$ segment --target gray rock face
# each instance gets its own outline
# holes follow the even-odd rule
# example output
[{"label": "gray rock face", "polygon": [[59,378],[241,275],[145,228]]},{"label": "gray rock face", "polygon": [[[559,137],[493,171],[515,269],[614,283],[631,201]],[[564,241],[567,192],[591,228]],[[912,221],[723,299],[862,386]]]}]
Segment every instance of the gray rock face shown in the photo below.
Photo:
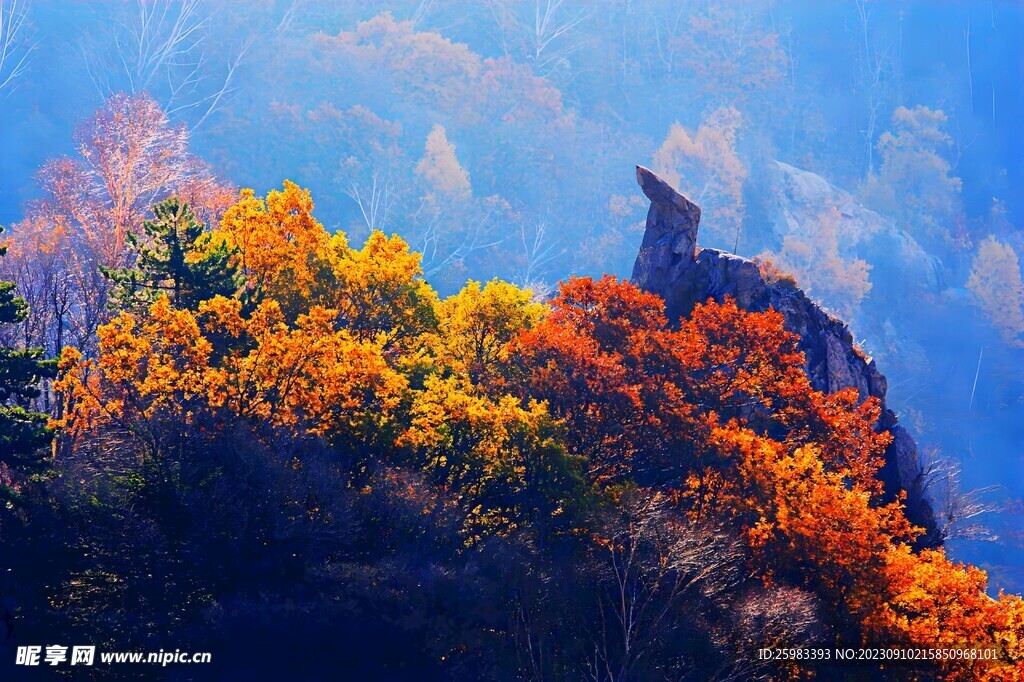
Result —
[{"label": "gray rock face", "polygon": [[719,301],[730,295],[745,310],[760,311],[772,308],[783,314],[786,328],[800,337],[799,346],[806,358],[808,378],[814,388],[828,393],[854,387],[862,398],[875,397],[882,401],[883,411],[878,428],[892,432],[893,442],[887,450],[881,475],[888,495],[893,498],[901,490],[907,491],[907,513],[911,521],[927,530],[922,544],[939,543],[932,507],[922,491],[922,479],[916,444],[908,432],[899,424],[895,413],[885,406],[887,382],[873,361],[855,347],[853,337],[845,323],[829,315],[800,289],[780,282],[767,283],[754,262],[722,251],[698,248],[696,242],[701,210],[647,168],[637,167],[637,178],[642,190],[651,201],[643,243],[635,264],[632,279],[640,288],[659,295],[665,300],[667,317],[675,324],[697,304],[710,298]]},{"label": "gray rock face", "polygon": [[697,229],[701,214],[700,208],[675,191],[670,185],[648,169],[637,166],[637,182],[651,203],[647,217],[646,228],[640,250],[634,266],[633,277],[644,288],[651,291],[664,291],[667,304],[674,307],[682,304],[686,293],[671,285],[687,279],[685,274],[691,267],[696,249]]},{"label": "gray rock face", "polygon": [[835,209],[839,215],[838,231],[841,243],[841,255],[847,258],[860,258],[873,265],[872,278],[877,290],[885,293],[890,301],[899,301],[909,294],[924,291],[938,292],[942,288],[943,268],[940,261],[926,252],[911,235],[899,228],[896,222],[863,206],[848,192],[833,185],[819,175],[775,160],[766,167],[771,193],[769,211],[771,232],[778,245],[788,236],[807,235],[817,230],[821,222],[823,210]]}]

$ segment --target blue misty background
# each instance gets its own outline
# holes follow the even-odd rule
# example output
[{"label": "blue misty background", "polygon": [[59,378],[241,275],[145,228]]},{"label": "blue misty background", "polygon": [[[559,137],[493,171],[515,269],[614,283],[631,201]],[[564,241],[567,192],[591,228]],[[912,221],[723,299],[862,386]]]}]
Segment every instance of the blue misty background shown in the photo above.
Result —
[{"label": "blue misty background", "polygon": [[[262,192],[289,178],[312,189],[321,221],[360,240],[372,227],[400,233],[426,252],[425,268],[436,287],[449,290],[465,278],[507,277],[541,289],[570,274],[630,273],[645,208],[633,181],[633,163],[658,166],[659,153],[677,122],[693,143],[705,127],[707,139],[678,164],[660,157],[678,175],[678,185],[705,207],[703,243],[748,255],[785,254],[786,215],[834,209],[825,193],[786,197],[775,160],[819,176],[918,241],[933,276],[908,290],[909,262],[878,251],[851,252],[840,233],[839,254],[867,261],[872,289],[854,305],[831,299],[829,286],[810,270],[799,284],[849,318],[853,331],[890,379],[889,399],[926,454],[960,464],[960,493],[993,486],[978,498],[994,511],[977,518],[997,540],[951,539],[952,555],[989,569],[994,587],[1024,592],[1024,370],[1021,351],[986,318],[966,287],[980,244],[990,234],[1024,254],[1021,119],[1024,112],[1024,8],[1018,2],[905,2],[754,0],[745,3],[666,0],[355,2],[261,0],[253,2],[156,2],[172,20],[187,9],[196,27],[195,39],[146,85],[177,121],[193,129],[193,148],[227,181]],[[28,18],[16,46],[31,49],[24,73],[0,94],[0,224],[16,224],[37,191],[32,175],[46,159],[74,152],[73,130],[111,91],[140,89],[121,54],[139,28],[139,7],[133,2],[37,1],[19,4]],[[883,138],[899,130],[894,114],[919,106],[943,112],[940,175],[962,181],[953,210],[932,217],[942,233],[925,233],[919,216],[901,214],[913,181],[890,174],[892,197],[880,199],[872,178],[885,180]],[[440,127],[469,177],[473,195],[424,218],[423,208],[433,197],[418,168],[429,134]],[[715,168],[723,148],[741,165],[740,208]],[[736,112],[731,126],[720,123],[723,110]]]}]

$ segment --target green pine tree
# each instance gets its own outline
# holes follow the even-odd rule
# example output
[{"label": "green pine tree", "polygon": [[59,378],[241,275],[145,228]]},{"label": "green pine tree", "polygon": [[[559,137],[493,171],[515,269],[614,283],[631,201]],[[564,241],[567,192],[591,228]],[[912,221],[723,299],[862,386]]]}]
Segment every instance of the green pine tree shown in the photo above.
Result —
[{"label": "green pine tree", "polygon": [[[56,360],[42,360],[43,349],[20,349],[0,345],[0,508],[13,496],[13,488],[5,483],[11,473],[31,471],[41,465],[45,452],[44,446],[52,440],[53,432],[47,427],[48,415],[32,410],[32,403],[40,394],[40,380],[54,377],[56,373]],[[28,314],[28,307],[25,301],[17,295],[14,282],[0,281],[0,325],[10,325],[22,322]],[[6,253],[6,247],[0,247],[0,258]]]},{"label": "green pine tree", "polygon": [[200,302],[218,295],[234,296],[240,288],[240,279],[237,269],[230,261],[234,253],[225,246],[209,249],[200,249],[201,241],[206,233],[204,226],[196,218],[188,204],[177,197],[171,197],[153,206],[154,219],[143,222],[144,237],[130,232],[126,238],[137,254],[136,267],[117,270],[106,268],[102,271],[119,287],[116,296],[127,309],[147,305],[161,295],[167,295],[175,307],[195,310]]}]

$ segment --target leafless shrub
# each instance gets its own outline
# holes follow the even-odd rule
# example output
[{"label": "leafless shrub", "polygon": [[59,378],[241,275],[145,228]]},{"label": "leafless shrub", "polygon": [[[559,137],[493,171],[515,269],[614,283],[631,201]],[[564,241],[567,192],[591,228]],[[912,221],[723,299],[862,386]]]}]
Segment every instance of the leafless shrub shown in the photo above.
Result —
[{"label": "leafless shrub", "polygon": [[996,541],[998,537],[994,532],[980,521],[982,516],[999,510],[998,505],[985,499],[1002,488],[998,484],[970,490],[963,490],[961,464],[934,451],[929,451],[922,455],[921,470],[922,488],[932,501],[940,535],[944,540],[962,539]]},{"label": "leafless shrub", "polygon": [[634,670],[663,642],[680,623],[678,609],[684,600],[701,601],[706,607],[719,602],[723,605],[742,578],[742,551],[738,541],[720,529],[691,525],[672,510],[665,493],[636,491],[627,493],[621,505],[622,514],[596,539],[595,559],[601,588],[597,596],[599,618],[591,630],[592,659],[588,663],[587,677],[596,680],[623,680],[633,678]]}]

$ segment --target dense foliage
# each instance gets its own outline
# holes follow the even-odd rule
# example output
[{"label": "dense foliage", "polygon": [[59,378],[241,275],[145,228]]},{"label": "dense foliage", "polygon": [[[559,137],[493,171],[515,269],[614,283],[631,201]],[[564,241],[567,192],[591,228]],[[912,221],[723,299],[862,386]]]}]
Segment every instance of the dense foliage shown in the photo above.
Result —
[{"label": "dense foliage", "polygon": [[[317,222],[309,192],[289,182],[262,198],[245,189],[210,228],[200,228],[187,204],[176,196],[157,206],[143,237],[126,238],[126,267],[106,275],[124,295],[107,297],[112,308],[91,343],[64,348],[54,392],[57,440],[47,475],[7,482],[35,492],[11,502],[1,528],[13,628],[20,642],[66,635],[124,648],[168,646],[214,650],[225,672],[316,677],[341,666],[352,674],[445,679],[648,679],[800,676],[827,668],[757,660],[756,648],[804,642],[995,648],[999,664],[954,660],[934,665],[952,679],[1015,679],[1024,664],[1024,601],[1014,596],[988,597],[982,570],[949,562],[940,550],[917,553],[899,500],[883,503],[877,474],[889,435],[874,432],[880,405],[846,390],[829,396],[811,389],[796,342],[777,312],[748,313],[729,301],[699,305],[677,330],[669,325],[660,299],[612,276],[568,279],[546,304],[511,283],[471,283],[443,300],[423,279],[419,258],[401,239],[374,232],[359,250]],[[273,647],[273,657],[246,658],[256,645]]]},{"label": "dense foliage", "polygon": [[130,264],[105,260],[174,185],[204,223],[232,197],[187,150],[199,154],[230,180],[264,194],[290,177],[317,196],[319,220],[359,245],[375,230],[398,234],[420,254],[425,276],[443,296],[458,291],[466,280],[499,277],[545,294],[568,275],[629,274],[646,207],[631,181],[633,163],[651,167],[704,208],[701,245],[769,259],[820,304],[840,315],[889,378],[889,403],[932,460],[954,462],[964,481],[936,476],[936,501],[973,489],[995,542],[966,541],[968,524],[950,530],[950,552],[990,568],[995,584],[1024,592],[1024,566],[1019,519],[1024,483],[1001,473],[1019,467],[1024,380],[1020,335],[1024,301],[1014,293],[1022,272],[1008,252],[1024,253],[1020,119],[1024,104],[1018,69],[1024,5],[1013,0],[938,3],[927,0],[743,0],[382,0],[366,3],[331,0],[249,0],[242,12],[227,0],[143,0],[115,2],[0,0],[0,223],[10,224],[14,238],[0,277],[17,282],[33,313],[20,330],[26,344],[56,358],[62,346],[94,339],[110,284],[89,265],[94,259],[117,271]]}]

